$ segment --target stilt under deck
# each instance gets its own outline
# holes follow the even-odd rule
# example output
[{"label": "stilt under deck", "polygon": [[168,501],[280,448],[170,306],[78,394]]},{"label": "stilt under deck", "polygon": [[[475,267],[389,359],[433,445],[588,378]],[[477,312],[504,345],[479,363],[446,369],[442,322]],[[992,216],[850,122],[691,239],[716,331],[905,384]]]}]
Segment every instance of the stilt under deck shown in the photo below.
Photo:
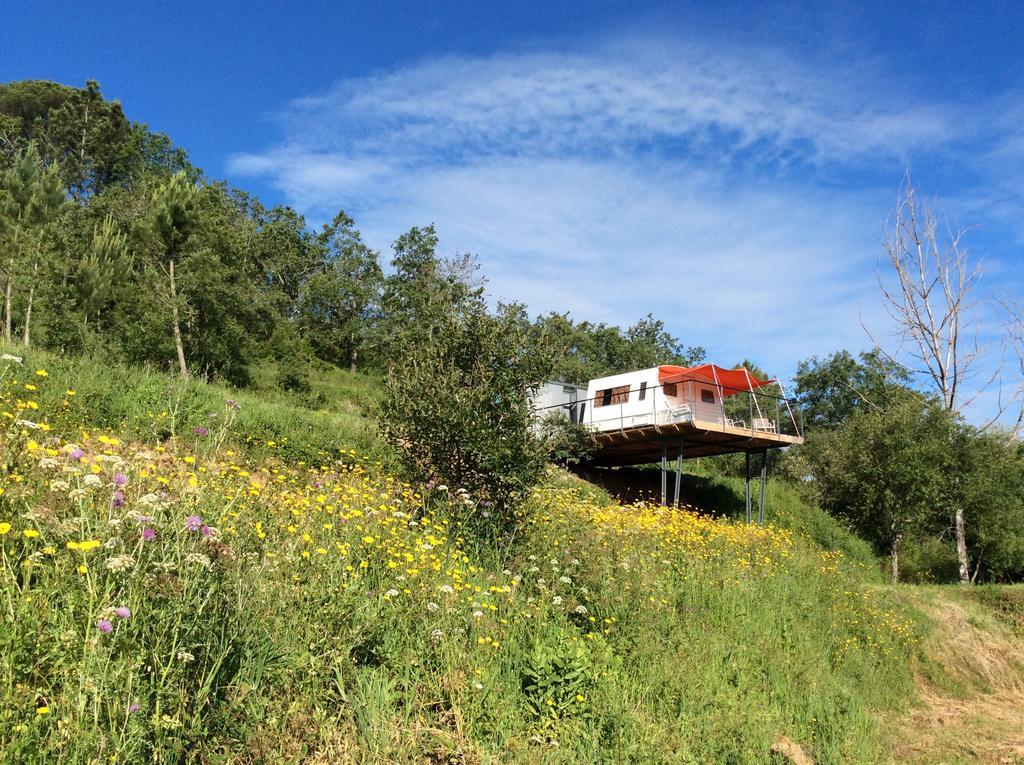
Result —
[{"label": "stilt under deck", "polygon": [[[803,443],[803,437],[773,432],[764,432],[721,424],[689,420],[670,424],[641,426],[594,433],[598,448],[588,460],[588,464],[601,467],[611,467],[655,463],[661,461],[661,501],[664,506],[668,503],[668,473],[674,472],[673,506],[679,507],[682,466],[682,460],[742,452],[745,456],[745,497],[746,519],[748,523],[754,521],[751,488],[753,455],[760,456],[759,499],[756,521],[763,524],[765,516],[765,489],[767,465],[767,454],[769,450]],[[674,471],[669,469],[669,460],[675,461]]]}]

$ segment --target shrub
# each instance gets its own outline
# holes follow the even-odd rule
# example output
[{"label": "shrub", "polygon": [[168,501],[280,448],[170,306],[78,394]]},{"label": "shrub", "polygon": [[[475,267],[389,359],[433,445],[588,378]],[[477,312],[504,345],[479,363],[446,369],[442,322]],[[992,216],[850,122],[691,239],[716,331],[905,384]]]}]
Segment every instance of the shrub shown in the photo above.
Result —
[{"label": "shrub", "polygon": [[481,511],[470,519],[476,526],[494,531],[510,531],[531,489],[541,477],[546,462],[542,446],[529,427],[529,394],[544,373],[540,356],[527,347],[524,327],[515,311],[507,310],[491,315],[481,300],[473,300],[464,308],[446,318],[426,342],[409,339],[400,348],[386,382],[384,400],[380,408],[380,421],[389,441],[397,445],[410,472],[418,479],[435,481],[470,492],[471,504]]}]

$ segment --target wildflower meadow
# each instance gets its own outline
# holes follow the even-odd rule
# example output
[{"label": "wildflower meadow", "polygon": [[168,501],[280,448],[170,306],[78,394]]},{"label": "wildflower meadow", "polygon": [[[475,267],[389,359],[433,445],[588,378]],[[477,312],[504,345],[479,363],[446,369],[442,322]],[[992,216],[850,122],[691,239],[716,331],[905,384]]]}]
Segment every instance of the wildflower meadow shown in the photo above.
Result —
[{"label": "wildflower meadow", "polygon": [[165,438],[125,437],[69,415],[75,389],[50,390],[51,412],[37,404],[52,379],[48,371],[9,362],[3,374],[0,497],[0,760],[11,763],[508,762],[764,762],[774,736],[784,734],[813,751],[817,762],[876,762],[885,758],[874,712],[895,705],[909,690],[908,658],[917,640],[915,628],[853,562],[788,528],[751,526],[649,504],[619,506],[588,485],[553,468],[512,538],[486,541],[467,533],[469,519],[486,510],[459,486],[412,486],[346,447],[310,462],[241,452],[237,402],[227,400],[208,422]]}]

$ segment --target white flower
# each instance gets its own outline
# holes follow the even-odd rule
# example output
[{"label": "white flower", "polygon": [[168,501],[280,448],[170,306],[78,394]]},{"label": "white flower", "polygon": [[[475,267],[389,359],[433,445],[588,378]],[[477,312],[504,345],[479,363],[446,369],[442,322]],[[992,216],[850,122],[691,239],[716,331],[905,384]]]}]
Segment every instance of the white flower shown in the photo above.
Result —
[{"label": "white flower", "polygon": [[482,683],[478,682],[480,681],[476,681],[473,683],[473,687],[478,690],[481,690],[483,687]]},{"label": "white flower", "polygon": [[430,636],[432,642],[436,643],[440,641],[444,634],[443,630],[439,629],[435,629],[431,631]]},{"label": "white flower", "polygon": [[159,507],[164,504],[164,500],[158,495],[154,493],[149,493],[139,497],[138,504],[144,507]]},{"label": "white flower", "polygon": [[482,611],[478,610],[472,612],[473,617],[478,618],[482,618],[484,614],[483,613]]},{"label": "white flower", "polygon": [[83,484],[88,487],[99,487],[102,483],[102,479],[97,475],[91,473],[84,476],[83,480]]},{"label": "white flower", "polygon": [[428,602],[426,606],[427,610],[431,613],[435,613],[439,611],[440,607],[437,603],[433,602]]},{"label": "white flower", "polygon": [[439,588],[441,592],[448,594],[454,593],[454,591],[451,585],[445,584]]},{"label": "white flower", "polygon": [[127,571],[134,567],[135,563],[135,559],[130,555],[119,555],[108,558],[105,563],[105,567],[109,570],[116,573]]},{"label": "white flower", "polygon": [[570,577],[566,576],[562,576],[559,578],[559,582],[569,585],[571,585],[572,581]]},{"label": "white flower", "polygon": [[186,664],[192,662],[195,658],[193,654],[182,650],[177,653],[176,658],[181,662]]},{"label": "white flower", "polygon": [[384,593],[385,598],[391,598],[396,597],[400,592],[396,589],[392,588],[388,590]]},{"label": "white flower", "polygon": [[69,488],[69,483],[65,480],[61,479],[57,479],[50,482],[50,489],[53,491],[67,491]]},{"label": "white flower", "polygon": [[20,364],[23,362],[23,358],[7,353],[3,353],[5,354],[0,355],[0,360],[13,362],[14,363]]},{"label": "white flower", "polygon": [[200,553],[191,553],[186,556],[186,562],[195,563],[209,570],[212,566],[212,562],[207,556]]},{"label": "white flower", "polygon": [[585,606],[581,605],[575,606],[574,612],[581,615],[587,615],[588,611]]},{"label": "white flower", "polygon": [[60,467],[60,463],[56,460],[48,457],[43,459],[39,463],[39,467],[45,469],[52,469]]},{"label": "white flower", "polygon": [[553,605],[558,606],[562,604],[563,600],[564,599],[560,596],[557,595],[552,598],[552,601]]},{"label": "white flower", "polygon": [[40,426],[35,422],[23,419],[15,419],[15,424],[28,429],[34,430],[39,428]]}]

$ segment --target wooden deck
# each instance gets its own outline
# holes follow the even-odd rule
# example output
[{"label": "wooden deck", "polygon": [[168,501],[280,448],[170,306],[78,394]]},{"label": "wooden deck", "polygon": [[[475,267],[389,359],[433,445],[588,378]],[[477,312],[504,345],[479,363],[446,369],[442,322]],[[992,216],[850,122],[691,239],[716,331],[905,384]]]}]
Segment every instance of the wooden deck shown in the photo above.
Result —
[{"label": "wooden deck", "polygon": [[802,437],[777,433],[754,431],[710,422],[686,421],[671,424],[642,426],[595,433],[598,449],[586,463],[597,466],[623,466],[659,462],[662,457],[663,444],[668,444],[668,457],[675,460],[681,443],[684,459],[732,453],[754,452],[785,447],[804,443]]}]

